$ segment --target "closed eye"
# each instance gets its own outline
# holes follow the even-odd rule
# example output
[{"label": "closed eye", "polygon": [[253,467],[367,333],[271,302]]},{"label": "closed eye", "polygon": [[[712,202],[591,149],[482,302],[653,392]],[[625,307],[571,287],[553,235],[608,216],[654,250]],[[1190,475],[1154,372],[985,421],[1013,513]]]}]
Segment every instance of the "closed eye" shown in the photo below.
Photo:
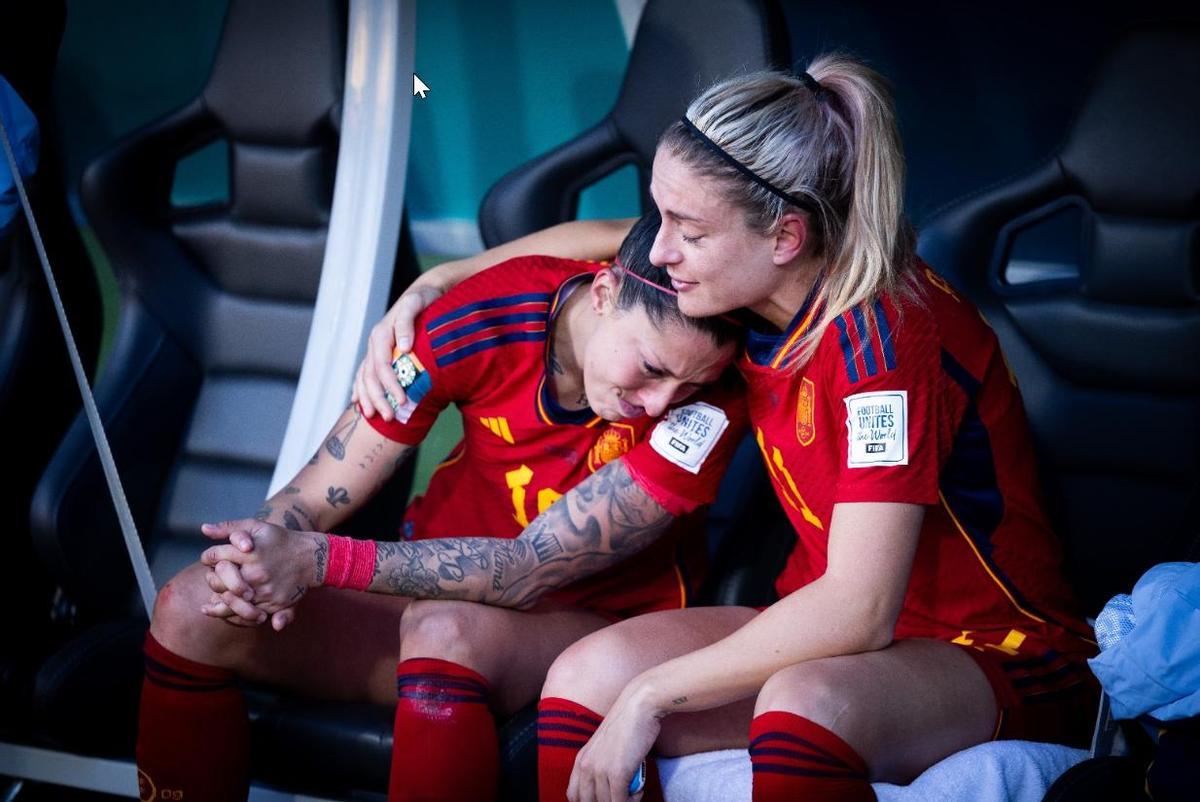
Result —
[{"label": "closed eye", "polygon": [[644,371],[649,375],[658,378],[664,377],[666,373],[664,370],[653,365],[648,362],[644,361],[643,366]]}]

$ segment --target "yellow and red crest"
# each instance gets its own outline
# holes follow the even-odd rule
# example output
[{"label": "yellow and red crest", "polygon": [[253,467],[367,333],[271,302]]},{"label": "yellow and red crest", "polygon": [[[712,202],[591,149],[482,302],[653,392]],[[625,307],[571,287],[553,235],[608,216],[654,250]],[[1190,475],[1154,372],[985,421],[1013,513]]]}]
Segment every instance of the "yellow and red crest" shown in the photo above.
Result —
[{"label": "yellow and red crest", "polygon": [[596,442],[588,455],[588,466],[590,471],[594,472],[604,465],[630,451],[635,443],[635,436],[633,427],[627,424],[619,423],[612,423],[601,432]]},{"label": "yellow and red crest", "polygon": [[815,440],[815,385],[808,377],[802,379],[798,394],[796,418],[796,433],[798,441],[804,446],[810,445]]}]

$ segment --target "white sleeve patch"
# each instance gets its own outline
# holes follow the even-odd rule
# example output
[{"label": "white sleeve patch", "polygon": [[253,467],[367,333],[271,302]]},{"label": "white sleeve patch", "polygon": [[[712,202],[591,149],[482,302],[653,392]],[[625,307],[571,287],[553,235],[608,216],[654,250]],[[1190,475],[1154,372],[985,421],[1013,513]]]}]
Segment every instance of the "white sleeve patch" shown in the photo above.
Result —
[{"label": "white sleeve patch", "polygon": [[705,460],[729,424],[727,416],[722,409],[703,402],[697,402],[669,410],[666,417],[655,426],[650,438],[650,445],[664,458],[693,474],[698,474]]},{"label": "white sleeve patch", "polygon": [[907,414],[907,390],[892,391],[862,393],[846,397],[848,440],[848,468],[854,468],[881,465],[908,465]]}]

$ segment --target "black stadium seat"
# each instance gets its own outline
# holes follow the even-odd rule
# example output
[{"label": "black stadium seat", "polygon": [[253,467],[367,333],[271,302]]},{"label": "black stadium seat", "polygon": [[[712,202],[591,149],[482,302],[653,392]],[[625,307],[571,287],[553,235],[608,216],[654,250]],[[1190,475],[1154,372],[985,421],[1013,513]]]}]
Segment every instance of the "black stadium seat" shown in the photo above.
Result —
[{"label": "black stadium seat", "polygon": [[1068,574],[1091,616],[1116,592],[1128,592],[1139,575],[1156,562],[1183,558],[1200,529],[1195,503],[1200,486],[1200,148],[1200,27],[1142,32],[1127,39],[1108,59],[1063,147],[1031,173],[980,192],[929,222],[919,246],[926,260],[977,303],[998,334],[1021,387],[1041,461],[1043,484],[1052,518],[1068,546]]},{"label": "black stadium seat", "polygon": [[594,126],[555,149],[524,164],[499,179],[483,199],[478,219],[483,241],[489,247],[576,217],[580,192],[621,167],[632,164],[637,168],[644,207],[649,201],[647,186],[656,143],[661,132],[682,114],[691,98],[714,81],[736,73],[789,65],[786,34],[777,3],[772,0],[740,0],[693,2],[682,0],[650,0],[643,11],[620,91],[613,108]]}]

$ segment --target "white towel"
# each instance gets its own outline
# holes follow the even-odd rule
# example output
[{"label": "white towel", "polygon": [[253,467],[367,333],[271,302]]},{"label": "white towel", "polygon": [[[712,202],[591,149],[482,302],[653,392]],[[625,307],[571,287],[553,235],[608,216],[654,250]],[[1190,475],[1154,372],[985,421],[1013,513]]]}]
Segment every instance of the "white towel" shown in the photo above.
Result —
[{"label": "white towel", "polygon": [[[1057,745],[1020,741],[999,741],[979,745],[955,754],[934,765],[905,787],[880,782],[873,785],[880,802],[1039,802],[1057,777],[1087,756],[1087,751]],[[726,750],[657,760],[667,802],[750,802],[751,764],[746,750]]]}]

